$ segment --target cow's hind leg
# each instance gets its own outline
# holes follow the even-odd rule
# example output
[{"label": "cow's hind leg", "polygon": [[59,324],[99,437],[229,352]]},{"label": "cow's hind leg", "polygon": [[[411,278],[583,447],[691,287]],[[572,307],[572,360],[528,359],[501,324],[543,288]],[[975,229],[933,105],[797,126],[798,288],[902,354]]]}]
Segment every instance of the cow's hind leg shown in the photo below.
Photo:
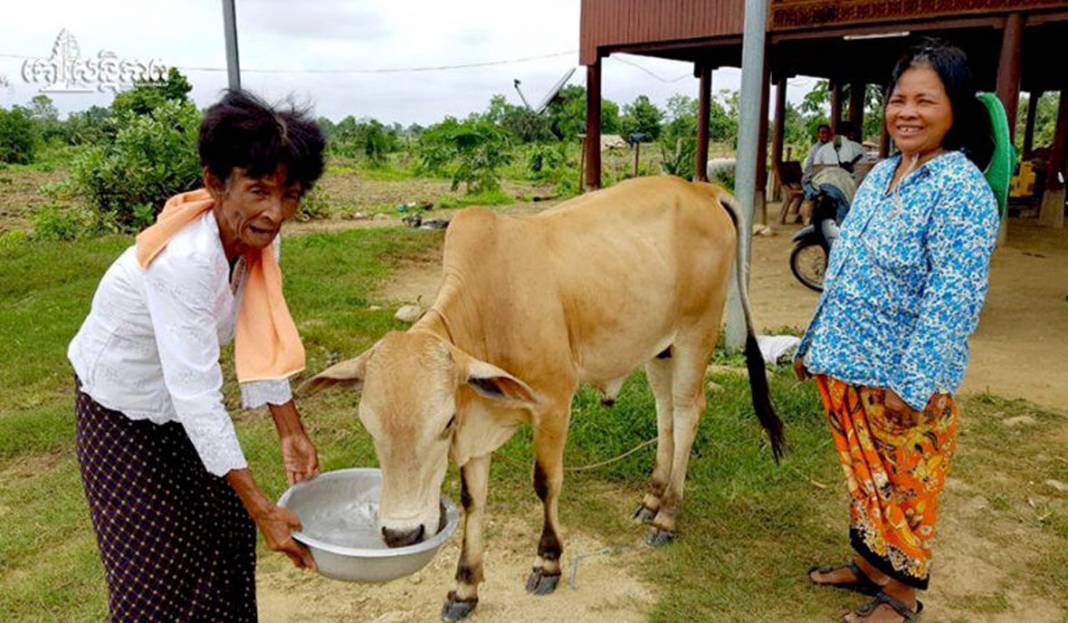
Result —
[{"label": "cow's hind leg", "polygon": [[537,558],[526,585],[527,592],[539,595],[551,594],[557,587],[561,574],[561,558],[563,547],[560,535],[558,512],[558,500],[563,481],[563,453],[566,440],[569,417],[570,396],[534,417],[534,442],[535,458],[533,480],[535,491],[543,505],[544,517],[544,527],[539,541]]},{"label": "cow's hind leg", "polygon": [[647,379],[655,397],[658,433],[656,462],[652,474],[649,491],[644,497],[634,514],[635,519],[644,523],[652,522],[661,506],[661,499],[666,489],[671,475],[674,449],[673,425],[672,374],[673,360],[669,357],[658,357],[645,365]]},{"label": "cow's hind leg", "polygon": [[682,339],[678,340],[672,350],[671,366],[672,448],[670,475],[660,500],[660,505],[646,536],[647,543],[654,546],[666,545],[674,539],[676,527],[676,518],[681,508],[689,457],[699,422],[705,408],[704,378],[708,359],[714,347],[714,335],[710,344],[705,338],[689,341]]},{"label": "cow's hind leg", "polygon": [[485,510],[488,488],[488,481],[491,457],[487,456],[470,459],[461,469],[461,502],[464,509],[464,525],[463,542],[456,574],[456,588],[449,592],[441,614],[442,619],[446,621],[457,621],[465,618],[473,612],[478,602],[478,585],[483,579],[483,557],[482,518]]}]

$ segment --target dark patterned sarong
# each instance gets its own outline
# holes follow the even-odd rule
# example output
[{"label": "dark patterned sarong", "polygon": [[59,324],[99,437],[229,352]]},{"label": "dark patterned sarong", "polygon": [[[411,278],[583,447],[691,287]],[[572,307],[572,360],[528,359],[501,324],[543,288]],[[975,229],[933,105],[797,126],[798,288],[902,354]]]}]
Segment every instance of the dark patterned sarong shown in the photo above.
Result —
[{"label": "dark patterned sarong", "polygon": [[254,524],[226,480],[209,474],[181,426],[175,422],[159,425],[145,420],[134,421],[97,403],[76,387],[77,451],[85,491],[101,554],[109,593],[110,622],[183,621],[257,621],[254,578],[256,533]]}]

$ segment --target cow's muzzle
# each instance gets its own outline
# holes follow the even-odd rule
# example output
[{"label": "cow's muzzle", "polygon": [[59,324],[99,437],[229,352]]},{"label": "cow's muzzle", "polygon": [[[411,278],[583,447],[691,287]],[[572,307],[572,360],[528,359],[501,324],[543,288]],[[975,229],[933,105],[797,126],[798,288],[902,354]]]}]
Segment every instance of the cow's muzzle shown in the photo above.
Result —
[{"label": "cow's muzzle", "polygon": [[[381,528],[384,539],[388,547],[395,548],[402,547],[419,543],[425,540],[427,536],[425,525],[420,525],[415,528],[407,530],[395,530],[384,526]],[[434,534],[441,531],[445,528],[447,521],[446,510],[443,503],[439,502],[439,520],[437,529]]]}]

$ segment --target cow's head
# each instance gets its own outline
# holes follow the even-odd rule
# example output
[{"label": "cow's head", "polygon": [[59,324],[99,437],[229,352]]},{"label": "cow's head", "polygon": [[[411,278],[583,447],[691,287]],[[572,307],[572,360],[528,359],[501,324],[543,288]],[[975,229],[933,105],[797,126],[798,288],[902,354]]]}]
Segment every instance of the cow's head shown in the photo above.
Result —
[{"label": "cow's head", "polygon": [[357,358],[336,364],[308,381],[301,389],[301,393],[336,384],[363,385],[358,416],[373,439],[383,476],[383,486],[379,517],[382,533],[388,545],[398,547],[419,542],[437,533],[446,521],[440,502],[440,489],[447,469],[450,447],[472,411],[473,403],[485,399],[504,407],[521,408],[534,402],[534,392],[524,383],[501,369],[472,357],[430,333],[415,331],[406,333],[391,332]]}]

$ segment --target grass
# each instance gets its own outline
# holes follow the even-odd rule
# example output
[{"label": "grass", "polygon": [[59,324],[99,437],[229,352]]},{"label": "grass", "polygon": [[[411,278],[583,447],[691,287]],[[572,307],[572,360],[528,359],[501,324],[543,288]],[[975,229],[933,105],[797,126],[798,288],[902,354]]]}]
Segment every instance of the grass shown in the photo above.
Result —
[{"label": "grass", "polygon": [[449,209],[458,208],[476,205],[485,206],[505,205],[515,203],[516,199],[503,190],[499,189],[495,190],[466,194],[459,196],[442,196],[434,204],[435,208],[444,209]]},{"label": "grass", "polygon": [[[788,429],[791,452],[776,468],[749,404],[748,385],[736,356],[717,355],[708,407],[694,446],[679,541],[670,547],[646,553],[641,573],[659,595],[649,615],[653,622],[828,620],[858,600],[838,592],[813,590],[801,578],[809,563],[841,560],[846,553],[841,477],[812,384],[798,385],[786,369],[771,373],[772,394]],[[71,377],[64,348],[87,311],[98,280],[112,260],[131,242],[126,236],[59,243],[20,242],[0,247],[0,331],[8,346],[0,380],[0,609],[6,621],[97,621],[105,616],[103,577],[74,458]],[[951,516],[962,518],[958,529],[997,546],[974,554],[1000,570],[1003,582],[984,590],[947,596],[948,606],[964,613],[1005,613],[1022,596],[1032,595],[1059,603],[1068,586],[1068,517],[1063,498],[1042,484],[1046,479],[1068,480],[1063,454],[1068,418],[1021,402],[981,396],[965,400],[962,446],[952,475],[962,484],[945,495]],[[309,371],[322,370],[328,360],[357,354],[388,330],[401,328],[389,309],[371,310],[375,292],[398,262],[423,255],[441,242],[441,234],[403,229],[372,229],[287,238],[282,252],[288,299],[307,347]],[[628,518],[644,489],[655,451],[650,447],[596,471],[569,472],[560,504],[565,530],[585,530],[610,545],[632,545],[641,531]],[[611,458],[656,435],[653,399],[639,372],[628,380],[614,409],[603,408],[594,392],[584,389],[576,396],[567,452],[568,466],[585,465]],[[311,434],[320,449],[324,470],[377,463],[369,439],[354,417],[355,395],[344,392],[326,392],[300,403]],[[524,428],[498,452],[490,495],[491,515],[536,518],[536,504],[530,484],[531,434]],[[231,367],[226,363],[227,395],[246,454],[265,491],[276,497],[285,488],[273,426],[264,411],[239,411]],[[1034,419],[1031,426],[1007,429],[1001,421],[1022,414]],[[968,515],[967,505],[980,494],[988,503],[981,515]],[[448,495],[458,497],[454,473],[447,481]]]}]

